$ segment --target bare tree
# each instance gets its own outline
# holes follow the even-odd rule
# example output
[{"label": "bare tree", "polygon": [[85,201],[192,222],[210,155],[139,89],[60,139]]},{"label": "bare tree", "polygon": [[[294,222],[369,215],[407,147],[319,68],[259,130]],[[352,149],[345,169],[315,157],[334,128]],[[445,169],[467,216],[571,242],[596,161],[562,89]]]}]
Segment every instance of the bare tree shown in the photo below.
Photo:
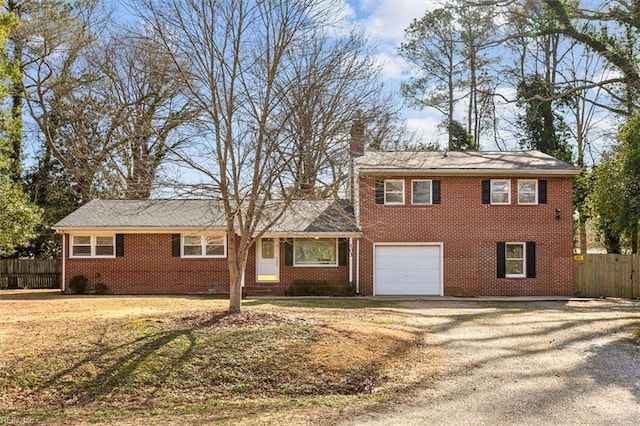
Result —
[{"label": "bare tree", "polygon": [[113,22],[90,2],[82,6],[62,11],[55,5],[41,9],[29,42],[25,44],[25,93],[29,111],[39,129],[47,148],[62,165],[77,186],[82,204],[97,196],[139,198],[149,198],[159,168],[171,151],[185,140],[178,136],[177,129],[196,115],[180,85],[171,60],[147,38],[132,38],[124,27],[112,32]]},{"label": "bare tree", "polygon": [[112,136],[115,150],[107,159],[109,169],[115,172],[113,177],[117,179],[111,186],[128,199],[148,198],[151,194],[159,168],[173,151],[186,141],[179,129],[188,125],[197,115],[197,110],[193,108],[169,56],[149,38],[138,38],[126,33],[122,36],[113,35],[105,45],[99,45],[92,48],[91,63],[101,75],[101,86],[110,100],[104,112],[118,118],[114,124]]},{"label": "bare tree", "polygon": [[290,163],[294,181],[293,196],[300,198],[318,198],[335,197],[345,182],[348,161],[349,129],[357,114],[378,131],[389,133],[398,122],[387,119],[398,109],[392,103],[390,97],[384,94],[380,76],[380,70],[368,46],[368,41],[360,32],[352,32],[342,37],[337,37],[323,28],[317,28],[307,36],[308,40],[301,48],[287,52],[287,60],[292,65],[288,68],[293,74],[286,84],[294,83],[294,90],[286,91],[283,106],[291,116],[285,129],[284,139],[293,141],[294,157]]},{"label": "bare tree", "polygon": [[[578,243],[581,253],[587,253],[587,221],[590,215],[587,199],[592,189],[592,178],[585,157],[591,147],[591,143],[604,135],[598,133],[598,125],[604,121],[611,118],[611,113],[608,109],[600,107],[606,97],[606,92],[600,88],[596,87],[588,90],[578,90],[566,100],[567,108],[569,112],[569,130],[575,143],[576,159],[576,165],[582,169],[583,173],[574,180],[574,203],[577,214],[578,234]],[[572,85],[579,86],[581,81],[586,81],[604,73],[603,58],[588,50],[578,53],[572,48],[568,60],[570,65],[566,71],[568,75],[562,77]]]},{"label": "bare tree", "polygon": [[24,62],[25,99],[31,116],[40,130],[44,142],[61,164],[77,186],[84,203],[96,194],[96,177],[101,174],[102,166],[113,147],[97,135],[109,130],[109,124],[104,121],[103,109],[108,100],[101,97],[96,84],[98,77],[89,66],[85,58],[96,31],[101,27],[96,17],[96,9],[90,5],[62,11],[55,3],[45,3],[37,15],[32,16],[31,26],[23,54]]},{"label": "bare tree", "polygon": [[171,56],[191,97],[201,110],[199,132],[193,148],[176,150],[182,161],[205,176],[214,194],[219,197],[224,210],[228,240],[228,261],[230,280],[230,295],[229,312],[239,312],[241,308],[241,288],[249,251],[255,240],[280,218],[291,200],[291,195],[275,200],[294,184],[290,164],[295,155],[295,144],[286,130],[292,128],[292,113],[285,101],[291,92],[299,89],[294,67],[295,52],[303,52],[311,34],[320,26],[331,24],[327,21],[339,5],[330,1],[320,2],[309,0],[185,0],[180,2],[145,0],[145,10],[139,11],[146,27],[152,30],[163,42],[167,54]]}]

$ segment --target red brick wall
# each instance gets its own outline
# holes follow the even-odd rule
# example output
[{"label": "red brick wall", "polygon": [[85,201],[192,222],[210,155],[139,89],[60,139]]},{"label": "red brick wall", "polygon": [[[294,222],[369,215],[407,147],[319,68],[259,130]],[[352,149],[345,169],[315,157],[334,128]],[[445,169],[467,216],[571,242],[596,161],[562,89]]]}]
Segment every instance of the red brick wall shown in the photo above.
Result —
[{"label": "red brick wall", "polygon": [[[348,265],[342,266],[303,267],[299,266],[285,266],[285,243],[283,238],[280,238],[279,243],[280,275],[280,283],[258,283],[262,286],[273,286],[282,290],[274,293],[282,293],[295,279],[322,280],[329,281],[337,285],[341,285],[349,283],[349,274]],[[251,286],[256,285],[256,259],[254,246],[249,255],[245,280],[246,286]]]},{"label": "red brick wall", "polygon": [[[422,206],[411,206],[411,177],[393,177],[388,179],[405,179],[405,206],[387,206],[375,204],[375,179],[385,179],[366,176],[360,178],[360,224],[364,235],[361,241],[360,266],[360,291],[367,296],[373,294],[373,244],[379,242],[443,242],[443,271],[444,293],[450,295],[573,295],[572,266],[573,233],[572,226],[572,177],[547,178],[547,204],[517,205],[517,177],[511,177],[511,205],[482,205],[481,181],[492,177],[428,177],[441,181],[441,204]],[[496,242],[536,242],[536,278],[497,278]],[[561,209],[560,220],[555,217],[555,208]]]},{"label": "red brick wall", "polygon": [[[75,275],[83,275],[89,278],[89,289],[93,289],[96,283],[102,282],[107,285],[109,291],[115,294],[157,294],[206,293],[211,292],[229,294],[229,278],[227,258],[211,258],[191,259],[172,257],[172,234],[124,234],[124,256],[115,258],[69,258],[69,235],[65,236],[66,248],[65,285],[68,290],[69,279]],[[339,284],[348,283],[348,267],[298,267],[284,266],[284,244],[280,242],[280,255],[281,265],[280,272],[281,282],[273,286],[286,287],[296,278],[329,280]],[[255,285],[255,251],[252,246],[249,254],[245,279],[245,286]]]},{"label": "red brick wall", "polygon": [[179,293],[205,293],[210,292],[229,293],[229,279],[227,259],[213,259],[209,258],[197,259],[185,259],[172,256],[172,234],[124,234],[124,257],[104,259],[94,258],[69,258],[69,239],[67,235],[67,253],[65,274],[67,286],[70,278],[79,273],[89,278],[91,289],[98,281],[106,284],[110,292],[117,294],[156,294]]}]

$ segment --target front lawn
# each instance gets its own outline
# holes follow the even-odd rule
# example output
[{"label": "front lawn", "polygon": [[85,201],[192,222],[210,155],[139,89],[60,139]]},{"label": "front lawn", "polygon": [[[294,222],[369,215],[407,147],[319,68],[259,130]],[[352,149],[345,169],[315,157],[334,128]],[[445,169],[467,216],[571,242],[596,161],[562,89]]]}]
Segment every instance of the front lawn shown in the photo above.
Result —
[{"label": "front lawn", "polygon": [[431,337],[426,331],[406,322],[403,315],[387,308],[382,302],[359,299],[283,299],[246,300],[241,315],[228,315],[225,311],[227,301],[201,297],[158,297],[64,296],[43,292],[37,297],[2,291],[0,300],[0,417],[52,424],[113,423],[177,424],[222,422],[231,424],[282,423],[304,424],[353,416],[394,397],[435,374],[439,363],[437,348],[431,345]]}]

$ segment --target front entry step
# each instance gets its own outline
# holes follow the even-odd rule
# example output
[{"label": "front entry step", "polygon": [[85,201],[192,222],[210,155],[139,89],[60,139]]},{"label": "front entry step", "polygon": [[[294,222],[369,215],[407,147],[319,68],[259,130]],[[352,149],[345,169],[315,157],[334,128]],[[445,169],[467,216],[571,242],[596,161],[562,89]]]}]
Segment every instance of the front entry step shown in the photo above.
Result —
[{"label": "front entry step", "polygon": [[252,286],[247,286],[243,287],[243,297],[252,296],[284,296],[285,292],[286,286],[276,285],[254,285]]}]

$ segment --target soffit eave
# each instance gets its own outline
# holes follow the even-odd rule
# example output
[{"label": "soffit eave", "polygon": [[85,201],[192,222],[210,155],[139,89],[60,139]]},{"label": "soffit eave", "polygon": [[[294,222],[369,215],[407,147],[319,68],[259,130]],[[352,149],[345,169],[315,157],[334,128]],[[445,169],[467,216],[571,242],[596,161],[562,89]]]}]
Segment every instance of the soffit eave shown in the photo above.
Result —
[{"label": "soffit eave", "polygon": [[369,176],[373,176],[377,175],[382,176],[475,176],[479,177],[486,176],[520,176],[553,177],[565,177],[578,175],[582,172],[576,169],[558,170],[543,169],[525,170],[486,169],[407,169],[385,168],[360,168],[358,171],[360,175]]}]

